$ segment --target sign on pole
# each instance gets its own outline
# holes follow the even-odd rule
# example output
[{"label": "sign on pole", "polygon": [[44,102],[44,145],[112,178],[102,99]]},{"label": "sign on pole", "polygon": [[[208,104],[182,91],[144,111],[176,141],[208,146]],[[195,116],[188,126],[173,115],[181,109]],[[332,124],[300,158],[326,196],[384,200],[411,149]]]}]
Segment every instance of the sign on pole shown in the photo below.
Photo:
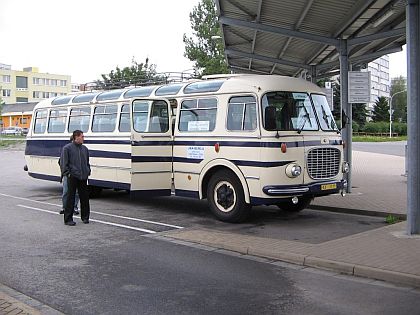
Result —
[{"label": "sign on pole", "polygon": [[350,71],[348,73],[348,103],[369,103],[371,100],[371,79],[370,72]]}]

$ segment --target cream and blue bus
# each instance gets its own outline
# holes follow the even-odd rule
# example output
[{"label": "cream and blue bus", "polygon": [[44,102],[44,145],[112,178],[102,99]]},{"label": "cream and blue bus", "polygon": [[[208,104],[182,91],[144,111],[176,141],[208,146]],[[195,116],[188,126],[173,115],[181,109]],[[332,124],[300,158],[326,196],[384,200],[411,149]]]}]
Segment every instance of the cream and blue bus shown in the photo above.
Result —
[{"label": "cream and blue bus", "polygon": [[78,128],[84,132],[86,145],[90,152],[92,173],[88,181],[92,194],[97,194],[104,188],[127,190],[133,197],[167,196],[171,195],[201,199],[207,199],[209,207],[216,217],[223,221],[240,222],[247,217],[253,205],[275,205],[286,211],[299,211],[307,207],[313,198],[343,192],[346,188],[345,174],[349,171],[349,164],[343,160],[343,142],[322,89],[307,81],[286,76],[244,75],[211,76],[204,79],[160,85],[146,86],[57,97],[42,101],[34,108],[33,117],[28,135],[25,156],[28,173],[33,178],[55,181],[60,181],[60,171],[58,161],[62,147],[68,142],[72,132]]}]

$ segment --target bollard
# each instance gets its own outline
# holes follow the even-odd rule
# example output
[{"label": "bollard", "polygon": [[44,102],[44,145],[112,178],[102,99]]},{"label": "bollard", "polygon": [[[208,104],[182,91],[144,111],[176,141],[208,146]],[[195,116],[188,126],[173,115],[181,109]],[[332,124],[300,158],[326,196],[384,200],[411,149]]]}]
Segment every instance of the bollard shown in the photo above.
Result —
[{"label": "bollard", "polygon": [[408,152],[408,144],[406,144],[405,147],[405,173],[402,175],[406,177],[408,176],[408,158],[407,160]]}]

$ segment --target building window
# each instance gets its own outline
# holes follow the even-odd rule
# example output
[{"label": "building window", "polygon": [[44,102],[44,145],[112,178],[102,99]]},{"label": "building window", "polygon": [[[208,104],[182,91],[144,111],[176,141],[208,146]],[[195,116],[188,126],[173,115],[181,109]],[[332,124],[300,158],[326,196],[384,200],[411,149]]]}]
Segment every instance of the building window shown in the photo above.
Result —
[{"label": "building window", "polygon": [[11,82],[11,78],[10,75],[3,75],[2,78],[3,83],[9,83]]},{"label": "building window", "polygon": [[9,89],[3,89],[2,92],[2,96],[5,97],[10,97],[11,95],[11,90]]},{"label": "building window", "polygon": [[26,77],[20,76],[16,76],[16,88],[27,89],[28,87],[28,78]]},{"label": "building window", "polygon": [[16,100],[17,103],[26,103],[28,102],[28,98],[21,97],[17,97]]},{"label": "building window", "polygon": [[50,85],[55,86],[57,86],[57,80],[55,79],[51,79],[50,81]]},{"label": "building window", "polygon": [[64,87],[67,86],[67,80],[60,80],[60,86]]},{"label": "building window", "polygon": [[50,79],[44,79],[45,81],[45,85],[50,85]]},{"label": "building window", "polygon": [[51,93],[48,92],[42,92],[43,94],[43,98],[49,98],[49,94]]}]

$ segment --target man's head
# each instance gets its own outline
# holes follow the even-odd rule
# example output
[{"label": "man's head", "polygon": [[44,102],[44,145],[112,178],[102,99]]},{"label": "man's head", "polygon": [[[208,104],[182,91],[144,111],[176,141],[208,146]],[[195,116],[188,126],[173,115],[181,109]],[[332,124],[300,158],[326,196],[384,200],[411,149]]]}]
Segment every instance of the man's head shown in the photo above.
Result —
[{"label": "man's head", "polygon": [[73,136],[73,142],[77,144],[83,144],[84,140],[84,135],[82,131],[80,130],[76,130],[74,131],[73,132],[72,138]]}]

